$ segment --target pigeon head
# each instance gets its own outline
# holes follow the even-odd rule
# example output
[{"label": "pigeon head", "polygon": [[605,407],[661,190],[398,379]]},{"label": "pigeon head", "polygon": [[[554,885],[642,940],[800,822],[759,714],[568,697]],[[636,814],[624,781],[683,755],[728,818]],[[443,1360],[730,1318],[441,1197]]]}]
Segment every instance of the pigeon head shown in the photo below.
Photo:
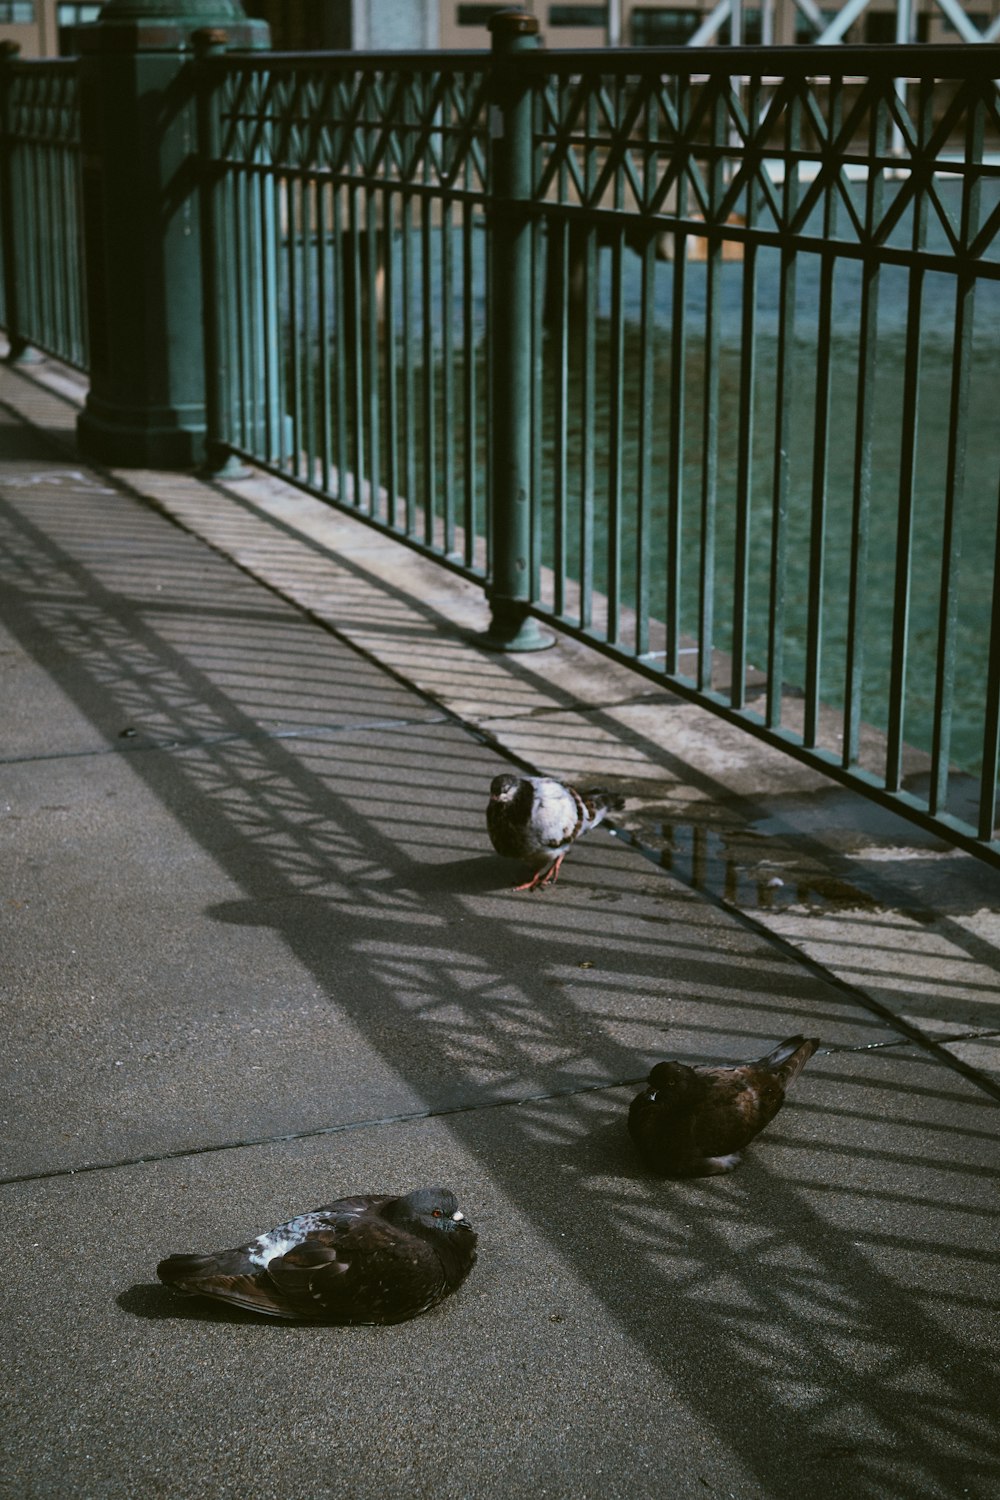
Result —
[{"label": "pigeon head", "polygon": [[398,1199],[385,1209],[385,1216],[400,1224],[413,1228],[417,1226],[437,1231],[453,1231],[459,1229],[471,1229],[459,1207],[456,1197],[450,1190],[435,1187],[416,1190]]},{"label": "pigeon head", "polygon": [[679,1100],[699,1090],[698,1077],[693,1069],[677,1061],[665,1061],[656,1065],[651,1071],[648,1078],[649,1087],[659,1093],[668,1094]]},{"label": "pigeon head", "polygon": [[494,778],[490,787],[490,801],[509,802],[515,797],[521,785],[520,778],[505,772]]}]

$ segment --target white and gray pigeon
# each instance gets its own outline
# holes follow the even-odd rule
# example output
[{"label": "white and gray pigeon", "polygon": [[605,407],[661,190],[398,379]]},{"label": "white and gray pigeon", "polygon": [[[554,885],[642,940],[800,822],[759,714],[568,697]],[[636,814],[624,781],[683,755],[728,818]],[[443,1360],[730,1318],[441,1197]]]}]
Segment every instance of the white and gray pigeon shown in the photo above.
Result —
[{"label": "white and gray pigeon", "polygon": [[422,1188],[403,1196],[376,1195],[345,1197],[298,1217],[236,1249],[206,1254],[174,1254],[158,1264],[159,1279],[182,1293],[209,1297],[276,1318],[342,1325],[392,1324],[408,1320],[436,1305],[460,1285],[476,1260],[477,1236],[460,1211],[454,1194],[443,1188]]},{"label": "white and gray pigeon", "polygon": [[650,1072],[646,1089],[631,1102],[627,1124],[634,1144],[647,1165],[660,1176],[681,1177],[713,1175],[729,1171],[739,1163],[742,1151],[782,1108],[786,1092],[817,1049],[819,1040],[798,1035],[789,1038],[767,1055],[754,1062],[727,1066],[689,1066],[677,1061],[659,1062]]},{"label": "white and gray pigeon", "polygon": [[491,784],[486,817],[488,833],[494,849],[502,856],[524,861],[535,869],[531,879],[515,887],[515,891],[534,890],[556,881],[564,857],[575,841],[603,821],[607,814],[625,808],[625,798],[613,792],[599,787],[578,789],[554,778],[541,776],[518,776],[506,773],[496,776]]}]

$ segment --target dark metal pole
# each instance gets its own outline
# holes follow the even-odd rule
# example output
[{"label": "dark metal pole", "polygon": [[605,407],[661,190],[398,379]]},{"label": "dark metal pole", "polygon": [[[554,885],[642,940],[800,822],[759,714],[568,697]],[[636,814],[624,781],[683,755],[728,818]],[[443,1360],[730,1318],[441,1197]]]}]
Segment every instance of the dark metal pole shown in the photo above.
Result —
[{"label": "dark metal pole", "polygon": [[538,48],[538,22],[522,10],[500,11],[490,19],[493,53],[492,170],[490,214],[492,267],[489,291],[492,370],[491,393],[491,579],[486,592],[492,608],[491,624],[481,643],[494,650],[521,651],[544,649],[555,641],[531,615],[531,513],[532,371],[531,367],[532,269],[531,222],[523,206],[532,194],[532,93],[517,66],[518,55]]},{"label": "dark metal pole", "polygon": [[5,360],[12,364],[35,363],[41,358],[19,331],[19,240],[14,186],[15,148],[11,117],[11,65],[20,53],[20,44],[6,39],[0,42],[0,233],[2,240],[4,303],[4,318],[10,348]]},{"label": "dark metal pole", "polygon": [[203,269],[192,56],[196,32],[224,26],[230,47],[258,48],[267,44],[267,26],[246,17],[238,0],[109,0],[96,23],[79,28],[84,215],[91,385],[76,429],[83,453],[105,463],[163,468],[190,467],[205,459],[207,423]]}]

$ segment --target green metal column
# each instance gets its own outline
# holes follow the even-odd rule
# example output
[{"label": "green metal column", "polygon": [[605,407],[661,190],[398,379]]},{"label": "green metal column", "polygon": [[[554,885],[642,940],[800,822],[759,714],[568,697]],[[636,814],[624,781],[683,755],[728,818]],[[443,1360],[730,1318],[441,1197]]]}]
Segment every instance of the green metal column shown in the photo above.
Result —
[{"label": "green metal column", "polygon": [[196,113],[193,57],[195,33],[207,27],[224,27],[231,47],[259,48],[268,46],[268,26],[247,19],[237,0],[109,0],[96,24],[79,28],[85,244],[91,387],[77,428],[84,453],[105,463],[168,468],[195,466],[205,457],[206,405],[203,275],[196,154]]},{"label": "green metal column", "polygon": [[490,629],[480,640],[491,649],[507,651],[539,650],[555,641],[530,614],[532,383],[532,255],[530,218],[523,206],[532,192],[532,93],[518,67],[519,54],[538,48],[538,22],[525,12],[503,10],[490,19],[494,61],[492,188],[490,211],[492,264],[489,293],[491,336],[491,579],[486,592],[492,609]]}]

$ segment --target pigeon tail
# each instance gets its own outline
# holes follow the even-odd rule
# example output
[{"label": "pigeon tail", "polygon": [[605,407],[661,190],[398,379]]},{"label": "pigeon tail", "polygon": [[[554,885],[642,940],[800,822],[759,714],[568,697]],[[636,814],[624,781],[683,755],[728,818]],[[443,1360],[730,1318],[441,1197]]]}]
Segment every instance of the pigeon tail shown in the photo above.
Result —
[{"label": "pigeon tail", "polygon": [[593,807],[595,811],[604,814],[623,811],[626,805],[626,799],[623,795],[602,787],[588,787],[580,789],[580,795],[587,804]]},{"label": "pigeon tail", "polygon": [[789,1038],[764,1057],[759,1060],[756,1066],[769,1069],[780,1077],[786,1088],[795,1081],[820,1044],[820,1039],[796,1035]]}]

